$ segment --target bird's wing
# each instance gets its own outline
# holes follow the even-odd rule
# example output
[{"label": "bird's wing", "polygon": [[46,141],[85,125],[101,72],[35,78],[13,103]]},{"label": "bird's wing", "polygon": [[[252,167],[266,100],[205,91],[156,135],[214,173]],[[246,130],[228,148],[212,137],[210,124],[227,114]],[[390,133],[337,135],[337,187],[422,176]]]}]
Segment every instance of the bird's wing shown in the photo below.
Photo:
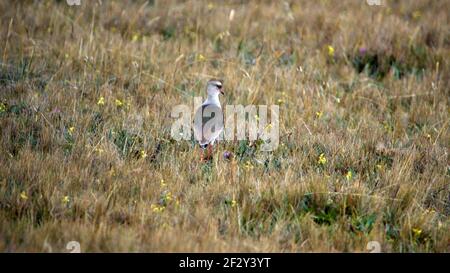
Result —
[{"label": "bird's wing", "polygon": [[221,107],[214,104],[206,104],[198,108],[194,116],[194,135],[197,141],[202,145],[208,144],[213,141],[219,136],[222,131],[224,127],[223,120],[223,113]]}]

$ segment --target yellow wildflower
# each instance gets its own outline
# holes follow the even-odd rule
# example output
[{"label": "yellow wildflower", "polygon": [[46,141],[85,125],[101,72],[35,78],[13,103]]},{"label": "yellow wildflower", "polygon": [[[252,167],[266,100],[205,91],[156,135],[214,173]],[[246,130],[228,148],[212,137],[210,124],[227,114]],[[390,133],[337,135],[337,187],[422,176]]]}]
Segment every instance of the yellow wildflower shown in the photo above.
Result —
[{"label": "yellow wildflower", "polygon": [[105,100],[103,96],[101,96],[98,101],[97,104],[97,105],[102,106],[105,104]]},{"label": "yellow wildflower", "polygon": [[346,175],[347,176],[345,176],[347,180],[351,180],[353,176],[353,174],[351,170],[349,170]]},{"label": "yellow wildflower", "polygon": [[412,231],[414,235],[414,236],[418,237],[422,234],[422,230],[419,228],[413,228]]},{"label": "yellow wildflower", "polygon": [[231,203],[231,207],[236,207],[237,203],[236,200],[232,200]]},{"label": "yellow wildflower", "polygon": [[134,42],[138,40],[139,38],[139,34],[134,34],[132,37],[132,41]]},{"label": "yellow wildflower", "polygon": [[140,153],[141,158],[145,159],[148,155],[147,154],[145,150],[142,150]]},{"label": "yellow wildflower", "polygon": [[435,210],[431,208],[432,209],[426,209],[425,212],[427,214],[433,214],[437,212]]},{"label": "yellow wildflower", "polygon": [[323,113],[322,111],[318,111],[317,113],[316,111],[316,117],[319,119],[322,117]]},{"label": "yellow wildflower", "polygon": [[70,135],[72,135],[75,129],[75,128],[76,127],[73,126],[69,127],[68,131]]},{"label": "yellow wildflower", "polygon": [[0,103],[0,113],[6,112],[6,107],[4,103]]},{"label": "yellow wildflower", "polygon": [[164,197],[165,201],[171,201],[173,199],[172,194],[169,190],[165,195]]},{"label": "yellow wildflower", "polygon": [[120,100],[119,99],[115,99],[115,105],[118,107],[122,107],[124,103]]},{"label": "yellow wildflower", "polygon": [[20,198],[23,200],[27,200],[28,198],[28,197],[25,191],[22,191],[20,194]]},{"label": "yellow wildflower", "polygon": [[64,196],[62,199],[62,203],[64,204],[68,204],[70,201],[70,200],[69,196]]},{"label": "yellow wildflower", "polygon": [[152,204],[151,207],[152,211],[158,213],[163,212],[164,210],[164,206],[161,206],[156,204]]},{"label": "yellow wildflower", "polygon": [[322,153],[319,155],[318,164],[323,165],[325,165],[327,162],[327,160],[324,154],[325,153]]},{"label": "yellow wildflower", "polygon": [[204,61],[207,59],[201,54],[198,55],[198,60],[200,61]]},{"label": "yellow wildflower", "polygon": [[265,131],[267,131],[267,132],[272,129],[273,125],[271,124],[267,124],[265,127]]},{"label": "yellow wildflower", "polygon": [[165,179],[161,179],[160,183],[161,187],[165,187],[167,185],[164,180]]},{"label": "yellow wildflower", "polygon": [[244,169],[245,167],[248,171],[249,170],[253,169],[253,166],[251,162],[249,161],[247,161],[244,166]]},{"label": "yellow wildflower", "polygon": [[330,57],[334,57],[335,53],[335,49],[330,45],[329,44],[327,48],[328,50],[328,54]]}]

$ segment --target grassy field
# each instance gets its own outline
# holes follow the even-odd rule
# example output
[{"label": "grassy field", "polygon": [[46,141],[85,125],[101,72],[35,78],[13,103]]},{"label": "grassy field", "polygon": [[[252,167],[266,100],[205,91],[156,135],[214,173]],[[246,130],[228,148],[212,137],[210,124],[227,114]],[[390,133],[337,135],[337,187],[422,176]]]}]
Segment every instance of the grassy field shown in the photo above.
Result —
[{"label": "grassy field", "polygon": [[[64,0],[25,1],[0,1],[0,252],[65,252],[68,241],[79,241],[82,252],[164,251],[329,252],[367,252],[368,241],[379,242],[382,252],[450,252],[450,247],[450,112],[449,108],[450,44],[449,1],[381,1],[381,6],[369,6],[364,0],[344,1],[94,1],[81,0],[81,6],[69,6]],[[261,152],[259,142],[231,141],[219,143],[211,163],[200,163],[200,149],[194,141],[175,141],[169,136],[173,120],[169,114],[175,105],[192,103],[194,96],[205,96],[205,83],[212,77],[224,80],[225,93],[222,104],[280,105],[280,146],[272,152]],[[223,158],[224,151],[232,152],[230,161]]]}]

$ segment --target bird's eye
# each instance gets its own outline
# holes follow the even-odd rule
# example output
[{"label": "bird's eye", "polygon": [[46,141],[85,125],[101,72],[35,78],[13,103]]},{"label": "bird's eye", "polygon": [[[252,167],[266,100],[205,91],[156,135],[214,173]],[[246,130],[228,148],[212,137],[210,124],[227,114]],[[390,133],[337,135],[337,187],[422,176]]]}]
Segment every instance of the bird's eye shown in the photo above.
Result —
[{"label": "bird's eye", "polygon": [[216,87],[220,89],[222,88],[222,85],[218,84],[216,84]]}]

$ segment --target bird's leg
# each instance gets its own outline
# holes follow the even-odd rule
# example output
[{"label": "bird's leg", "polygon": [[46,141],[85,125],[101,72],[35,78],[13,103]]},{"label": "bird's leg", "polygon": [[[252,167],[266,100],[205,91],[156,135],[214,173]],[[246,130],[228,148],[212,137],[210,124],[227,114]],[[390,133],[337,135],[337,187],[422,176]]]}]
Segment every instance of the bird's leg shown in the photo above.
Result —
[{"label": "bird's leg", "polygon": [[201,157],[200,161],[203,162],[205,161],[205,155],[204,157],[205,153],[205,150],[203,149],[201,149]]},{"label": "bird's leg", "polygon": [[211,160],[212,158],[212,145],[208,145],[206,152],[206,156],[205,160]]},{"label": "bird's leg", "polygon": [[207,145],[209,146],[205,149],[202,149],[201,157],[201,161],[204,162],[205,162],[211,159],[212,157],[212,145]]},{"label": "bird's leg", "polygon": [[208,148],[208,154],[207,159],[210,160],[212,159],[213,155],[213,149],[212,145],[208,145],[207,150]]},{"label": "bird's leg", "polygon": [[201,156],[201,162],[203,162],[210,161],[213,157],[213,148],[211,144],[209,145],[208,145],[206,149],[202,149]]}]

